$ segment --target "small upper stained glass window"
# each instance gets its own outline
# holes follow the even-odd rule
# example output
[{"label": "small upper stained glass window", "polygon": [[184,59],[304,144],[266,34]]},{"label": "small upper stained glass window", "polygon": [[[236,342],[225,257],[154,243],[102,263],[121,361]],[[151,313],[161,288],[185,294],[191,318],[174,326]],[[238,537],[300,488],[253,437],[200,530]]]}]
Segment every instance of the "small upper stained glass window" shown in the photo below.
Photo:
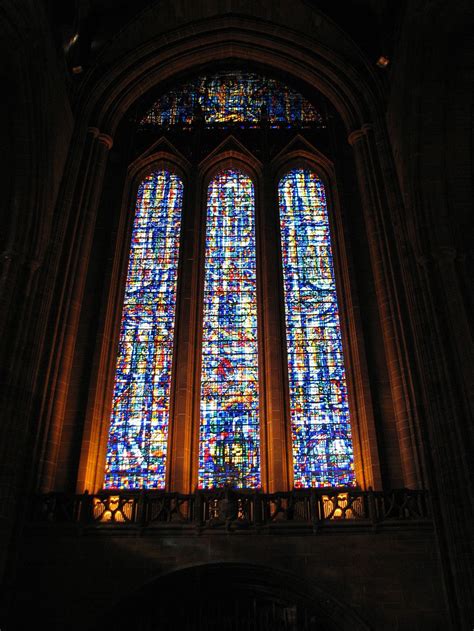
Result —
[{"label": "small upper stained glass window", "polygon": [[298,92],[275,79],[263,77],[253,73],[237,71],[223,71],[210,76],[201,76],[194,80],[183,83],[163,94],[154,104],[140,121],[140,128],[159,127],[187,127],[191,125],[198,110],[201,114],[207,127],[219,126],[224,127],[235,125],[245,127],[257,127],[264,117],[273,128],[290,127],[324,126],[322,116],[312,104]]}]

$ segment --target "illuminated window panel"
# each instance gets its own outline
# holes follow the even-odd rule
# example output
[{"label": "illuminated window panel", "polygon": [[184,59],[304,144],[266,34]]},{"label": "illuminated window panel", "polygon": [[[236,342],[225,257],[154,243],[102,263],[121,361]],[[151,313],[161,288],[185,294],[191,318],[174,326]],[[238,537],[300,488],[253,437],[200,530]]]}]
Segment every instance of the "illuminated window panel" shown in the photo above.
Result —
[{"label": "illuminated window panel", "polygon": [[278,81],[249,73],[227,71],[210,76],[203,76],[193,81],[189,81],[166,93],[156,102],[141,121],[141,126],[191,126],[197,105],[201,108],[207,126],[238,124],[245,126],[257,126],[261,120],[263,107],[271,127],[291,127],[297,125],[322,124],[322,118],[318,111],[299,93],[291,89]]},{"label": "illuminated window panel", "polygon": [[119,348],[114,386],[113,405],[106,462],[105,488],[164,488],[168,432],[176,292],[183,185],[179,177],[167,171],[157,171],[148,175],[139,187],[137,198],[121,325]]},{"label": "illuminated window panel", "polygon": [[201,382],[201,409],[198,488],[223,487],[226,483],[239,488],[260,488],[259,421],[256,270],[255,217],[254,187],[250,179],[240,171],[226,170],[218,174],[209,185],[207,203],[203,328]]},{"label": "illuminated window panel", "polygon": [[324,185],[311,170],[296,168],[283,177],[279,184],[279,198],[284,287],[289,386],[295,487],[345,486],[355,484],[351,431],[336,290]]}]

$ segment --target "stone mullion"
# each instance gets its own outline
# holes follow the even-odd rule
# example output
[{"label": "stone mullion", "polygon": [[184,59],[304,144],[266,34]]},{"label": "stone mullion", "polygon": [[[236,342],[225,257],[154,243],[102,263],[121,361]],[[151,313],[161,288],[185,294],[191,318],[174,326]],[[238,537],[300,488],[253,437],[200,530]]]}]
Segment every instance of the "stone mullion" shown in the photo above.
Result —
[{"label": "stone mullion", "polygon": [[287,491],[292,485],[292,449],[289,425],[289,406],[285,393],[288,393],[287,372],[285,368],[286,355],[285,351],[283,295],[277,185],[267,169],[264,170],[261,221],[261,275],[262,316],[263,332],[262,339],[265,392],[260,392],[265,398],[265,435],[266,475],[261,478],[267,480],[268,492]]},{"label": "stone mullion", "polygon": [[[102,184],[109,150],[112,145],[112,139],[108,135],[100,133],[97,128],[89,128],[83,156],[81,175],[70,207],[78,214],[78,221],[71,238],[71,243],[65,243],[66,262],[68,266],[64,285],[63,308],[58,318],[60,346],[60,350],[55,358],[57,362],[54,372],[53,383],[50,384],[50,407],[47,416],[40,475],[40,490],[45,491],[53,490],[63,422],[67,400],[68,386],[73,363],[75,344],[81,313],[81,308],[94,232],[97,212],[102,190]],[[76,253],[74,259],[68,261],[68,251]]]},{"label": "stone mullion", "polygon": [[184,202],[182,220],[182,235],[175,326],[175,345],[173,363],[174,382],[172,389],[172,404],[170,412],[170,429],[167,468],[167,486],[169,490],[184,493],[192,492],[194,474],[197,469],[196,463],[193,458],[193,438],[195,433],[193,425],[194,390],[196,352],[198,283],[200,264],[199,248],[201,239],[199,237],[201,211],[196,192],[196,173],[193,169],[184,191]]},{"label": "stone mullion", "polygon": [[382,175],[378,166],[378,153],[371,126],[365,126],[360,130],[352,133],[349,137],[349,141],[353,147],[359,178],[359,182],[376,295],[383,338],[383,342],[390,382],[391,396],[398,436],[404,483],[408,487],[417,488],[421,485],[417,449],[415,442],[408,396],[405,385],[399,345],[399,336],[396,323],[397,305],[392,275],[390,251],[384,216],[390,212],[384,192],[384,182],[380,180]]}]

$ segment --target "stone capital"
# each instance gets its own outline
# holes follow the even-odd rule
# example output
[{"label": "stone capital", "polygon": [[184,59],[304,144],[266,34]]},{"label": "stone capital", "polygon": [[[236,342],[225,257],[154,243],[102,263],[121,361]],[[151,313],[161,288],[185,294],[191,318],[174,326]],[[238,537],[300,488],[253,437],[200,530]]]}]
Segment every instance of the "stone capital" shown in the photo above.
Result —
[{"label": "stone capital", "polygon": [[87,129],[87,133],[95,139],[100,143],[104,145],[109,151],[113,145],[113,140],[111,136],[107,134],[100,131],[97,127],[92,126]]},{"label": "stone capital", "polygon": [[354,146],[356,142],[365,137],[373,130],[373,125],[369,123],[364,123],[360,129],[354,130],[348,135],[348,141],[351,146]]},{"label": "stone capital", "polygon": [[113,144],[113,140],[111,136],[107,134],[103,133],[100,133],[97,137],[98,142],[102,144],[109,150],[112,148]]},{"label": "stone capital", "polygon": [[456,260],[457,254],[457,249],[451,246],[441,246],[433,253],[433,257],[440,263],[451,263]]},{"label": "stone capital", "polygon": [[352,131],[348,136],[347,140],[351,146],[353,146],[361,139],[365,136],[365,131],[362,127],[361,129]]}]

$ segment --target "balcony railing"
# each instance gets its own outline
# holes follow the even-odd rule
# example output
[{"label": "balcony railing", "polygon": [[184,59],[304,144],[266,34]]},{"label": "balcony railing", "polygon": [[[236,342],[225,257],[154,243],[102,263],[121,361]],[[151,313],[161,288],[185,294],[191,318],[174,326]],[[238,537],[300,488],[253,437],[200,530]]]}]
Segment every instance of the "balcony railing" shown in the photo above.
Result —
[{"label": "balcony railing", "polygon": [[59,493],[44,494],[35,498],[32,522],[61,523],[74,523],[93,528],[113,527],[118,528],[135,527],[166,530],[171,529],[176,532],[266,532],[287,531],[313,533],[330,528],[370,528],[375,530],[392,526],[430,526],[431,518],[427,492],[403,489],[386,492],[320,488],[268,494],[263,492],[226,489],[183,494],[149,490],[141,491],[108,490],[93,494],[70,495]]}]

